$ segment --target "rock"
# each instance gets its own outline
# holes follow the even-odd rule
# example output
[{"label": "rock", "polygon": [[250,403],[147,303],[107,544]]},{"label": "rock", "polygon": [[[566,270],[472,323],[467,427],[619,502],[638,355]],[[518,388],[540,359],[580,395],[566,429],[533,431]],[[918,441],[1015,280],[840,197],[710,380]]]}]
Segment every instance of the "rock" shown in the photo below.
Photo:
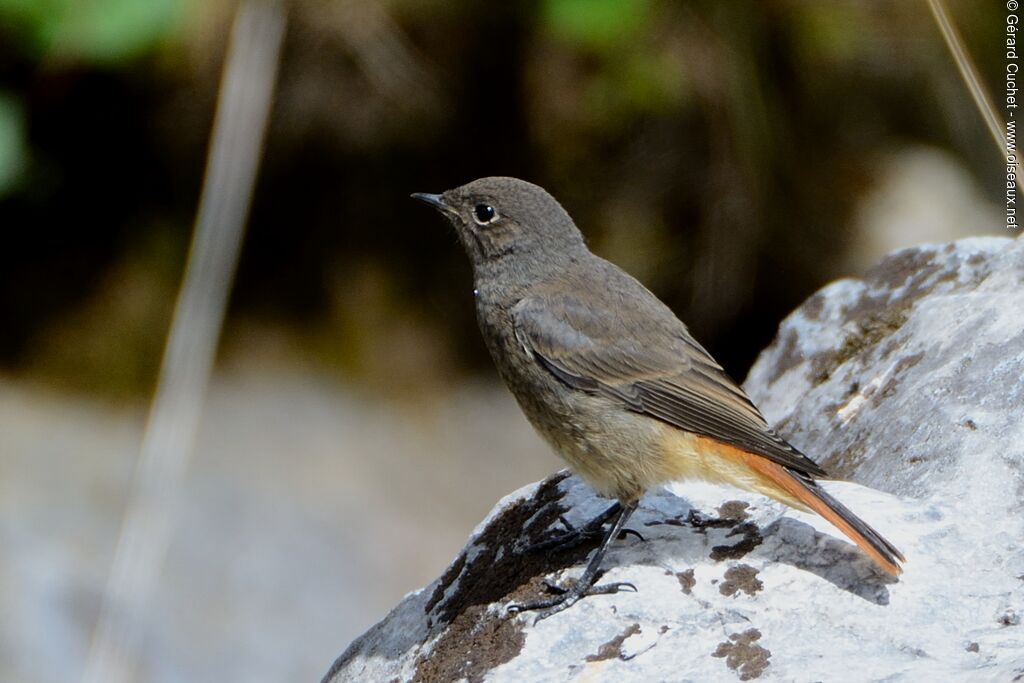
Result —
[{"label": "rock", "polygon": [[615,543],[605,561],[605,581],[629,581],[639,591],[586,598],[568,610],[534,625],[532,614],[507,615],[507,605],[543,594],[543,581],[578,575],[592,545],[556,553],[530,554],[522,550],[559,527],[561,514],[578,524],[608,506],[577,478],[564,473],[505,497],[473,533],[466,547],[440,579],[405,598],[387,617],[350,645],[327,674],[324,681],[721,680],[1024,680],[1024,419],[1024,240],[985,238],[897,251],[861,279],[836,282],[812,297],[782,324],[777,339],[752,369],[746,388],[783,433],[832,471],[860,483],[827,482],[830,491],[895,543],[909,559],[900,580],[890,579],[826,522],[750,494],[703,484],[674,485],[648,495],[629,524],[644,540],[629,535]]},{"label": "rock", "polygon": [[927,245],[895,252],[868,272],[863,280],[840,280],[819,291],[783,322],[776,339],[751,369],[746,388],[771,424],[834,475],[894,494],[921,497],[944,493],[963,510],[1001,517],[1019,508],[1024,484],[1024,287],[1024,239],[976,238],[942,245]]}]

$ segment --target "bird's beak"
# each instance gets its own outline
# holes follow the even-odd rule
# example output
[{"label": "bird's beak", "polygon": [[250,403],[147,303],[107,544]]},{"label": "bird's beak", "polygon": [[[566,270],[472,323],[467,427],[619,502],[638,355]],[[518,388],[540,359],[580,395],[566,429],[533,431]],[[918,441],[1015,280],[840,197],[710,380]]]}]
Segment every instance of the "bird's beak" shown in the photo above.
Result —
[{"label": "bird's beak", "polygon": [[410,197],[431,206],[445,214],[453,214],[454,210],[444,200],[443,196],[439,194],[419,193],[413,193]]},{"label": "bird's beak", "polygon": [[449,210],[448,206],[445,202],[442,195],[438,194],[422,193],[419,192],[411,194],[411,198],[415,199],[431,206],[441,211]]}]

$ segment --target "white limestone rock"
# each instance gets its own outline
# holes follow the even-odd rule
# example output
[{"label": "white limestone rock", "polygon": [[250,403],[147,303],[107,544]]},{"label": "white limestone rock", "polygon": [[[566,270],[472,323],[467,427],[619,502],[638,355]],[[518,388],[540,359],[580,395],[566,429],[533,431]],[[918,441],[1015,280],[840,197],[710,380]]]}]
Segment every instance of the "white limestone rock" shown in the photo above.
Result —
[{"label": "white limestone rock", "polygon": [[1024,480],[1024,239],[974,238],[943,245],[925,245],[892,253],[861,280],[840,280],[819,291],[783,322],[774,343],[762,354],[748,376],[746,389],[776,429],[835,475],[898,495],[951,497],[962,510],[1001,517],[1021,508]]},{"label": "white limestone rock", "polygon": [[556,553],[526,554],[521,549],[559,527],[559,514],[579,524],[608,506],[577,478],[561,474],[504,498],[473,534],[466,548],[438,581],[406,597],[391,614],[347,648],[324,681],[521,681],[525,680],[818,681],[1024,680],[1024,245],[1024,241],[987,238],[905,250],[891,255],[862,279],[836,282],[815,295],[782,324],[778,338],[752,369],[746,388],[780,431],[829,469],[861,484],[828,482],[829,490],[896,544],[908,558],[904,573],[897,582],[882,573],[848,541],[817,517],[786,509],[763,498],[707,485],[677,485],[647,496],[629,524],[646,539],[628,536],[612,545],[603,581],[629,581],[639,592],[586,598],[566,611],[534,625],[532,614],[507,615],[507,605],[541,595],[544,580],[577,576],[591,546]]}]

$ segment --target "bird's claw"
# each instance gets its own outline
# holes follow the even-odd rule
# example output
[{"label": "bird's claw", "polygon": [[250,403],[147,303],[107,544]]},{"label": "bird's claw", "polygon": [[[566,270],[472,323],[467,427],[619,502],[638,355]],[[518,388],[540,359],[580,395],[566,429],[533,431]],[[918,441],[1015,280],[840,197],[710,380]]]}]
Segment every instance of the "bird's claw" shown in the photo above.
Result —
[{"label": "bird's claw", "polygon": [[511,614],[517,614],[525,611],[544,610],[537,615],[533,622],[534,624],[568,608],[585,596],[614,594],[626,590],[633,592],[638,592],[636,586],[629,582],[614,582],[582,588],[576,583],[570,588],[566,588],[555,583],[544,580],[544,587],[555,594],[551,597],[520,604],[510,604],[507,611]]},{"label": "bird's claw", "polygon": [[646,542],[645,537],[641,535],[638,531],[632,529],[626,528],[620,532],[619,536],[619,540],[623,540],[629,535],[634,535],[638,540],[642,542]]}]

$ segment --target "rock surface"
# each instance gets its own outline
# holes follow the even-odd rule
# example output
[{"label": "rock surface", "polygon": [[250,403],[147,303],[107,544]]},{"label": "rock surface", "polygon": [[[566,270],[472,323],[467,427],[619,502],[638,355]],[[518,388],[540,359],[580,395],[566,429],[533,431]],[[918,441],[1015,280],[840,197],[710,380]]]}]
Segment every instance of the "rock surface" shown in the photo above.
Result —
[{"label": "rock surface", "polygon": [[614,680],[630,681],[831,680],[1024,680],[1024,312],[1024,240],[985,238],[905,250],[891,255],[862,279],[836,282],[815,295],[783,323],[777,339],[752,369],[746,388],[780,431],[836,474],[860,483],[827,483],[828,489],[892,540],[909,559],[900,581],[888,578],[825,522],[752,495],[705,485],[676,485],[648,495],[630,524],[645,540],[630,535],[614,545],[605,562],[607,581],[630,581],[639,592],[589,598],[536,625],[531,614],[507,616],[507,604],[542,594],[544,580],[578,575],[591,546],[549,554],[526,554],[521,549],[559,527],[563,513],[573,524],[588,519],[608,505],[577,478],[563,473],[504,498],[474,532],[464,550],[439,580],[405,598],[386,618],[349,646],[324,678],[330,682],[377,680],[429,681]]}]

